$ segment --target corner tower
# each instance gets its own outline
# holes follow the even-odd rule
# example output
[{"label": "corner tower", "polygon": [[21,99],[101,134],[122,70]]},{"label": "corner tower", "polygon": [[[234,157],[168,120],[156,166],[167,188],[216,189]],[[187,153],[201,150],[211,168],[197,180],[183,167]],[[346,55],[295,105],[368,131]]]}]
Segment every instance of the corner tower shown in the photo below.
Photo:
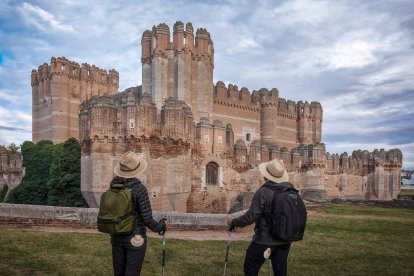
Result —
[{"label": "corner tower", "polygon": [[210,117],[212,112],[213,94],[214,46],[209,34],[205,28],[197,29],[195,38],[193,28],[191,22],[185,25],[178,20],[173,27],[173,34],[171,39],[169,27],[166,24],[162,23],[157,26],[153,26],[152,31],[147,30],[143,33],[141,41],[142,51],[142,92],[151,94],[153,100],[157,107],[158,115],[161,111],[161,108],[167,98],[172,97],[184,101],[191,107],[196,122],[202,117]]},{"label": "corner tower", "polygon": [[72,137],[79,139],[79,105],[93,96],[101,96],[105,94],[112,94],[117,93],[119,85],[119,75],[117,71],[113,70],[105,71],[93,65],[84,64],[80,65],[63,57],[56,58],[52,57],[50,64],[45,63],[37,68],[39,70],[32,70],[31,76],[32,96],[32,141],[37,142],[41,140],[50,140],[56,143],[61,143]]}]

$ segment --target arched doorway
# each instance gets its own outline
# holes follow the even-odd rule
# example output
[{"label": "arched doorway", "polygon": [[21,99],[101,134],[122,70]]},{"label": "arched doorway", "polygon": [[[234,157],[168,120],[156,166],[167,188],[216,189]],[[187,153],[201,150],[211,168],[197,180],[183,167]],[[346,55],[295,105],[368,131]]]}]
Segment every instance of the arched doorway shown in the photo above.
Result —
[{"label": "arched doorway", "polygon": [[218,183],[218,179],[219,165],[215,162],[209,162],[206,166],[206,184],[209,185],[217,185]]}]

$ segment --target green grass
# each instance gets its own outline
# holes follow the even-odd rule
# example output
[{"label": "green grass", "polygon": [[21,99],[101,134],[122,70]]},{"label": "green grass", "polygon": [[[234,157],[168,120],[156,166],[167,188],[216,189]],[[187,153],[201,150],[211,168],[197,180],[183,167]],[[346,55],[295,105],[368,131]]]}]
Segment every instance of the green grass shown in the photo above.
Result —
[{"label": "green grass", "polygon": [[[289,275],[414,275],[414,211],[405,209],[393,209],[357,206],[338,206],[324,207],[320,213],[310,216],[304,240],[293,244],[289,257]],[[111,252],[109,237],[103,234],[59,233],[38,232],[27,230],[11,230],[2,228],[0,232],[0,275],[112,275]],[[222,275],[227,241],[190,241],[167,239],[167,256],[166,267],[167,275]],[[161,239],[150,238],[142,273],[142,275],[161,275]],[[228,269],[229,275],[243,275],[242,271],[244,255],[249,242],[231,242]],[[269,266],[266,262],[259,275],[267,275]]]}]

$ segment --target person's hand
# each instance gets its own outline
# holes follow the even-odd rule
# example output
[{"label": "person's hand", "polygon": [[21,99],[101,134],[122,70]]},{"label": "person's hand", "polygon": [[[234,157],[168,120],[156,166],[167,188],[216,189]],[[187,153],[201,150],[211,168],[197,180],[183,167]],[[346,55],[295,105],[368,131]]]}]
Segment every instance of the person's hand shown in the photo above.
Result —
[{"label": "person's hand", "polygon": [[162,224],[161,229],[158,233],[160,235],[164,235],[167,230],[167,229],[166,225],[165,220],[168,220],[164,218],[162,219],[158,222]]}]

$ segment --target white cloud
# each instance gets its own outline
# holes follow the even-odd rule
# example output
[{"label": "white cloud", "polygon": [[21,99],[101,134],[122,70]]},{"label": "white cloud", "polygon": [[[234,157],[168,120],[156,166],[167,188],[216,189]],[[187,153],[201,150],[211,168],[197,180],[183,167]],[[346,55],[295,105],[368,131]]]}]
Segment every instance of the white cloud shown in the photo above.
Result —
[{"label": "white cloud", "polygon": [[72,26],[68,24],[65,24],[57,20],[54,15],[47,11],[37,6],[34,6],[27,2],[23,2],[21,6],[17,7],[17,9],[20,13],[23,19],[29,26],[33,26],[41,31],[46,32],[50,31],[50,30],[54,31],[75,32]]},{"label": "white cloud", "polygon": [[[19,125],[26,130],[31,129],[30,116],[31,96],[30,71],[45,62],[49,63],[51,57],[64,56],[79,63],[90,63],[104,69],[116,69],[120,74],[120,90],[141,84],[140,41],[142,32],[162,22],[169,24],[171,32],[174,21],[192,22],[195,29],[205,27],[210,33],[215,47],[215,63],[214,80],[220,80],[253,89],[278,87],[281,97],[294,100],[320,101],[324,107],[323,141],[328,147],[346,145],[348,150],[378,147],[390,148],[382,138],[374,135],[376,131],[387,135],[388,141],[394,140],[405,134],[396,122],[401,114],[411,114],[407,104],[407,96],[401,98],[402,91],[412,91],[414,87],[414,77],[412,67],[414,56],[412,49],[414,39],[410,22],[414,22],[412,5],[408,1],[386,2],[322,1],[305,0],[289,1],[188,1],[184,0],[179,2],[158,0],[135,3],[128,1],[93,0],[37,1],[17,1],[0,3],[1,16],[14,21],[0,30],[0,41],[7,52],[0,70],[0,107],[9,112],[24,114],[22,120],[12,118],[0,110],[0,123],[7,127]],[[24,137],[21,133],[0,130],[0,139]],[[329,138],[338,133],[354,132],[356,137],[362,137],[357,141],[348,136]],[[414,154],[407,153],[404,159],[414,163]],[[387,100],[387,104],[381,104],[381,100]],[[403,151],[408,149],[401,143]]]}]

